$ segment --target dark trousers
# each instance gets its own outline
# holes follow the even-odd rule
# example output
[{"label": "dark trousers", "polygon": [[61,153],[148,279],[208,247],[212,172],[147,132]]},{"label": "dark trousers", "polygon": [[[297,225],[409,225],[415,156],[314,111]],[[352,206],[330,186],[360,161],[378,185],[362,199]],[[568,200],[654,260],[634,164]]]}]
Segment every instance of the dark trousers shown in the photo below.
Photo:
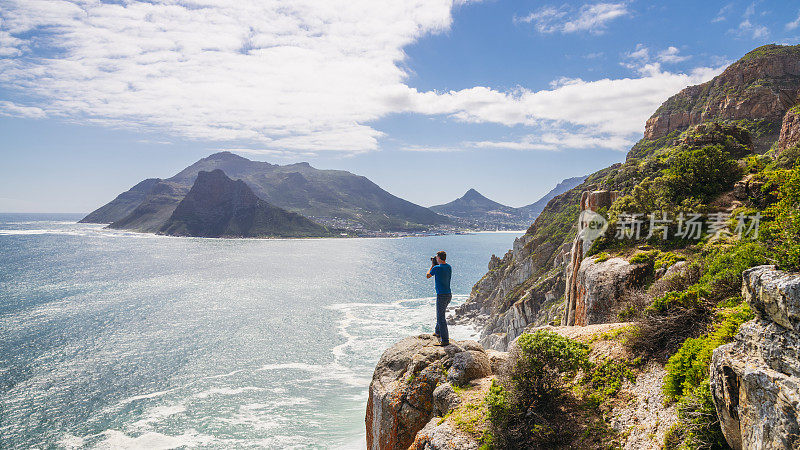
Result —
[{"label": "dark trousers", "polygon": [[435,333],[439,335],[442,343],[447,345],[449,342],[449,337],[445,314],[447,305],[449,304],[452,298],[452,294],[437,294],[436,307],[437,313],[437,317],[435,329]]}]

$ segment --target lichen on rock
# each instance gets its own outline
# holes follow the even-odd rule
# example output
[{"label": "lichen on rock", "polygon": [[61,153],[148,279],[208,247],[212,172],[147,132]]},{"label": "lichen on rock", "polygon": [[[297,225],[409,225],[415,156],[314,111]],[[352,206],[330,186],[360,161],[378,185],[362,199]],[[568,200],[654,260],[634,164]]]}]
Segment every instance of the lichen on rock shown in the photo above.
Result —
[{"label": "lichen on rock", "polygon": [[714,403],[725,439],[733,449],[795,449],[800,447],[800,275],[779,271],[773,266],[758,266],[744,272],[742,294],[756,315],[756,319],[741,326],[733,342],[714,349],[710,369],[710,380]]},{"label": "lichen on rock", "polygon": [[438,340],[428,334],[406,338],[386,350],[377,364],[369,390],[366,418],[367,446],[371,449],[391,450],[396,449],[407,449],[414,441],[418,432],[428,425],[436,412],[455,407],[454,399],[447,395],[447,388],[441,388],[438,397],[434,395],[435,390],[449,382],[456,384],[464,384],[474,379],[491,375],[491,362],[483,348],[476,341],[451,341],[451,345],[445,347],[437,346]]}]

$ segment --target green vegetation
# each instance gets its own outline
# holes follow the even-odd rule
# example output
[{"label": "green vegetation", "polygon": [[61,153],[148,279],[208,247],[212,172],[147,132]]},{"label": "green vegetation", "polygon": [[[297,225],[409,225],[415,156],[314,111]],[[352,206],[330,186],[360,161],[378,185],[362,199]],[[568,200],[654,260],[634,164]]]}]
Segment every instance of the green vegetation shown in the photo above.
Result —
[{"label": "green vegetation", "polygon": [[712,332],[702,337],[687,339],[676,353],[670,357],[666,366],[667,374],[664,381],[664,395],[671,400],[680,400],[684,394],[691,392],[707,379],[712,351],[719,346],[731,341],[741,324],[753,318],[748,305],[742,301],[737,307],[719,309]]},{"label": "green vegetation", "polygon": [[781,267],[791,270],[800,270],[800,210],[796,207],[800,201],[800,163],[791,169],[783,170],[777,170],[772,176],[773,182],[778,185],[777,202],[766,209],[765,216],[764,239],[768,241],[775,253],[776,260]]},{"label": "green vegetation", "polygon": [[625,380],[635,381],[635,375],[629,363],[607,360],[594,364],[588,361],[588,346],[549,331],[539,330],[524,334],[518,340],[519,347],[513,354],[509,373],[503,375],[498,383],[493,383],[485,400],[487,415],[490,422],[493,444],[496,448],[544,448],[556,446],[595,448],[610,447],[615,440],[615,434],[604,421],[601,406],[618,394]]}]

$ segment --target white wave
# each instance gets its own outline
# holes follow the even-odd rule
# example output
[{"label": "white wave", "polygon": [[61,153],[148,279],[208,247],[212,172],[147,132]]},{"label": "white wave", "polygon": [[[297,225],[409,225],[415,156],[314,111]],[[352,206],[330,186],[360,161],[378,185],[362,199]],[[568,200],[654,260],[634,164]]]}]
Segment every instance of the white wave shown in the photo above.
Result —
[{"label": "white wave", "polygon": [[133,449],[167,450],[177,448],[186,447],[190,448],[200,446],[212,444],[216,439],[212,436],[202,435],[193,430],[187,432],[176,436],[170,436],[165,434],[154,432],[147,432],[137,436],[130,436],[121,431],[120,430],[107,430],[100,434],[102,440],[93,447],[99,449],[118,449],[122,450]]},{"label": "white wave", "polygon": [[265,389],[260,387],[250,386],[245,387],[237,388],[213,388],[193,394],[191,397],[200,399],[204,399],[212,396],[219,395],[236,395],[244,392],[255,391],[262,391]]}]

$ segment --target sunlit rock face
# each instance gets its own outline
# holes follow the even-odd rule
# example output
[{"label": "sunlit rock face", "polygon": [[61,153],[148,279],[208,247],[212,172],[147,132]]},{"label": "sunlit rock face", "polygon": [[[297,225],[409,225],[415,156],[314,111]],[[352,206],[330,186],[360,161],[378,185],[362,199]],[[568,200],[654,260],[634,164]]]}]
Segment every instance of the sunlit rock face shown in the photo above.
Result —
[{"label": "sunlit rock face", "polygon": [[[430,423],[437,409],[452,407],[453,402],[446,401],[447,393],[443,388],[434,395],[437,386],[447,383],[454,385],[464,385],[470,381],[491,375],[492,362],[482,346],[473,341],[451,341],[451,345],[444,347],[434,345],[439,341],[430,335],[419,335],[402,340],[385,351],[375,369],[370,387],[365,421],[366,425],[367,448],[377,450],[407,449],[415,441],[418,433]],[[446,434],[443,429],[436,432]],[[432,432],[435,424],[427,431]]]},{"label": "sunlit rock face", "polygon": [[742,325],[733,342],[714,350],[710,370],[711,390],[722,430],[729,445],[735,449],[800,449],[800,275],[776,270],[774,266],[758,266],[744,272],[742,293],[757,318]]},{"label": "sunlit rock face", "polygon": [[767,122],[773,126],[766,141],[774,142],[779,127],[786,111],[795,104],[800,90],[800,46],[767,45],[755,49],[727,68],[724,72],[708,82],[686,88],[666,101],[647,121],[644,135],[645,139],[652,140],[664,137],[675,131],[682,131],[690,126],[713,120],[754,120]]}]

